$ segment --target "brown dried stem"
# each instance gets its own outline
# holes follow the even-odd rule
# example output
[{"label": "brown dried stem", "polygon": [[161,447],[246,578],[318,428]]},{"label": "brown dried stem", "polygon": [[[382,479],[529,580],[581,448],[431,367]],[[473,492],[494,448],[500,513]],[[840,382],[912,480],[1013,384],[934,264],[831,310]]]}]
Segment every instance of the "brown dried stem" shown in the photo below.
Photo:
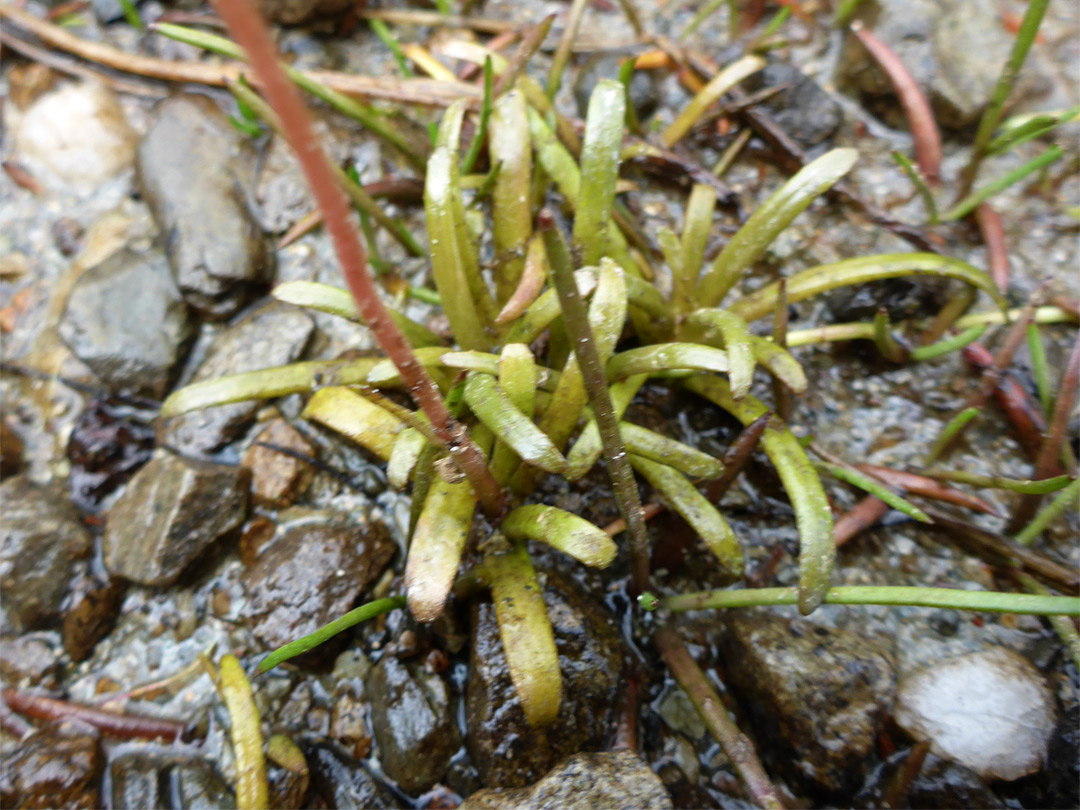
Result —
[{"label": "brown dried stem", "polygon": [[261,81],[265,95],[280,119],[284,133],[296,152],[332,239],[345,277],[363,319],[398,370],[409,392],[430,420],[438,439],[468,478],[485,511],[492,515],[502,513],[505,502],[501,489],[491,474],[483,454],[462,426],[452,418],[437,387],[417,360],[408,341],[396,325],[379,297],[375,283],[368,270],[366,256],[353,223],[348,199],[338,184],[332,167],[314,133],[309,116],[297,90],[282,70],[268,30],[251,0],[215,0],[215,7],[227,26],[232,37],[247,53],[252,68]]},{"label": "brown dried stem", "polygon": [[87,706],[4,688],[1,698],[12,710],[35,718],[47,720],[75,720],[94,727],[104,735],[124,739],[154,739],[177,740],[184,735],[185,723],[169,719],[121,714]]}]

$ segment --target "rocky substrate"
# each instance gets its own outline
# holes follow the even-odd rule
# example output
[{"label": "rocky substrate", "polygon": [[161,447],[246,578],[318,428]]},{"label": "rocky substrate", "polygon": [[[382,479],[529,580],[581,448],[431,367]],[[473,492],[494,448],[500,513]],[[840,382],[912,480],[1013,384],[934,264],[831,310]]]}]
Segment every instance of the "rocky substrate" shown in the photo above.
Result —
[{"label": "rocky substrate", "polygon": [[[372,598],[399,592],[410,506],[367,453],[299,418],[301,397],[227,405],[169,420],[157,418],[155,403],[182,384],[286,363],[369,351],[371,335],[347,321],[274,303],[266,294],[275,281],[342,282],[326,236],[318,230],[279,250],[275,240],[311,208],[295,164],[280,142],[246,137],[229,123],[232,101],[217,92],[175,92],[157,103],[11,60],[4,66],[3,155],[39,181],[35,191],[0,173],[0,305],[4,360],[44,371],[46,381],[4,370],[0,468],[0,681],[7,687],[186,724],[186,741],[119,741],[72,720],[28,722],[4,709],[0,724],[0,804],[13,807],[233,807],[235,776],[227,713],[199,660],[233,652],[252,670],[264,654]],[[625,559],[601,575],[533,546],[559,655],[564,701],[552,727],[531,729],[514,693],[489,599],[457,601],[431,626],[390,612],[253,681],[264,733],[285,735],[303,751],[307,771],[269,764],[274,807],[660,808],[749,806],[736,772],[648,640],[660,617],[640,615],[627,595]],[[914,749],[927,757],[907,793],[911,807],[1076,807],[1078,672],[1041,619],[904,608],[825,607],[804,619],[788,608],[692,614],[679,630],[791,806],[879,806]],[[774,54],[752,89],[782,87],[762,102],[807,150],[854,144],[861,154],[852,185],[898,218],[920,221],[920,204],[887,152],[911,145],[888,85],[852,39],[795,17],[788,22],[789,47]],[[860,347],[799,349],[812,384],[794,420],[827,448],[851,460],[898,466],[914,463],[965,396],[972,377],[956,355],[914,367],[894,367]],[[868,0],[864,11],[925,86],[946,134],[946,174],[962,168],[974,121],[1011,43],[991,4]],[[841,551],[836,583],[996,588],[990,568],[935,533],[893,514]],[[1013,300],[1020,303],[1048,275],[1062,294],[1077,296],[1077,227],[1059,211],[1080,204],[1080,181],[1072,175],[1049,196],[1006,192]],[[758,584],[793,585],[799,536],[773,470],[761,455],[723,502]],[[817,204],[775,242],[752,285],[832,259],[909,248],[840,205]],[[1075,8],[1055,3],[1023,84],[1024,111],[1068,106],[1077,96]],[[905,281],[867,287],[791,308],[802,323],[855,320],[886,306],[895,317],[931,314],[950,294],[939,284]],[[718,455],[738,431],[734,421],[703,403],[648,385],[629,415]],[[657,585],[665,594],[723,585],[705,551],[681,521],[665,514],[651,524]],[[346,40],[291,27],[280,42],[296,63],[392,74],[392,58],[365,27]],[[334,157],[355,162],[366,182],[407,173],[387,149],[343,119],[321,109],[320,128]],[[972,472],[1026,476],[1021,448],[997,415],[980,423],[953,458]],[[748,212],[783,181],[756,138],[726,178]],[[549,484],[545,499],[602,524],[617,516],[601,469],[577,485]],[[654,186],[644,174],[631,202],[650,232],[681,222],[684,190]],[[129,48],[179,48],[135,40],[116,4],[95,1],[84,35]],[[633,87],[638,113],[668,121],[688,98],[673,80],[641,79]],[[349,3],[263,0],[267,13],[288,26],[338,12]],[[1041,548],[1070,566],[1080,564],[1077,515],[1072,512],[1045,534]],[[581,71],[557,99],[572,114],[598,75],[613,75],[618,62],[580,57]],[[688,23],[696,4],[641,4],[652,32],[675,36]],[[724,62],[725,20],[720,11],[686,43]],[[423,280],[427,267],[379,232],[378,251],[408,279]],[[600,30],[613,42],[633,39],[621,14],[595,5],[583,30]],[[957,226],[950,254],[986,266],[976,235]],[[1045,329],[1053,367],[1061,366],[1075,328]],[[389,206],[423,238],[420,206]],[[715,162],[726,143],[713,137],[700,144],[702,164]],[[520,7],[492,1],[483,13],[518,20]],[[854,502],[851,490],[829,481],[839,511]],[[409,315],[440,328],[430,309],[414,302]],[[991,505],[1007,515],[1016,497],[992,492]],[[139,7],[150,21],[164,9],[150,0]],[[1029,383],[1029,361],[1022,350],[1016,372]],[[77,151],[54,132],[79,133]],[[728,233],[739,221],[733,209],[722,216]]]}]

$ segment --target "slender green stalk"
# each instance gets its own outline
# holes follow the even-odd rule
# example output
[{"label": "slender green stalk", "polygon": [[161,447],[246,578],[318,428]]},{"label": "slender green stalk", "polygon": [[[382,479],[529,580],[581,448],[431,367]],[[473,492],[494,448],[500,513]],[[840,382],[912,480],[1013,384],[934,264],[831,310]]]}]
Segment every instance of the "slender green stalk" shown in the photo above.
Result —
[{"label": "slender green stalk", "polygon": [[991,156],[1012,150],[1023,144],[1047,134],[1061,125],[1073,121],[1080,113],[1080,104],[1057,115],[1049,114],[1041,114],[1032,116],[1025,121],[1014,126],[1009,126],[1011,119],[1002,125],[1003,132],[994,138],[988,146],[987,155]]},{"label": "slender green stalk", "polygon": [[1045,349],[1037,324],[1032,323],[1027,328],[1027,340],[1033,375],[1041,405],[1045,416],[1049,418],[1052,412],[1054,399]]},{"label": "slender green stalk", "polygon": [[709,0],[705,2],[692,19],[678,35],[678,41],[682,42],[694,32],[705,20],[719,9],[727,0]]},{"label": "slender green stalk", "polygon": [[[955,326],[960,329],[966,329],[975,325],[998,325],[1015,322],[1024,312],[1026,308],[1012,308],[1007,313],[999,310],[995,311],[975,313],[961,317],[955,322]],[[1035,309],[1031,322],[1037,324],[1048,324],[1068,322],[1076,323],[1077,319],[1075,314],[1056,306],[1040,306]]]},{"label": "slender green stalk", "polygon": [[818,343],[837,342],[862,339],[872,340],[874,336],[874,324],[871,322],[859,323],[836,324],[799,330],[788,331],[786,343],[788,347],[796,347]]},{"label": "slender green stalk", "polygon": [[[573,0],[567,16],[564,31],[553,57],[546,84],[545,94],[548,99],[554,100],[561,86],[562,78],[570,57],[573,42],[577,35],[583,15],[588,5],[588,0]],[[621,115],[619,122],[621,127],[622,119]]]},{"label": "slender green stalk", "polygon": [[1048,494],[1059,491],[1069,485],[1072,480],[1068,475],[1062,475],[1051,478],[1036,480],[1024,480],[1012,479],[994,476],[984,476],[964,471],[928,470],[919,473],[929,478],[965,484],[977,488],[999,489],[1024,494]]},{"label": "slender green stalk", "polygon": [[480,114],[479,125],[461,166],[461,174],[467,174],[471,172],[480,153],[487,131],[492,108],[493,90],[493,72],[491,58],[486,58],[483,66],[484,90]]},{"label": "slender green stalk", "polygon": [[694,704],[709,729],[735,767],[750,796],[757,805],[768,810],[780,810],[783,806],[762,765],[751,742],[728,715],[723,703],[672,627],[661,627],[654,635],[655,643],[669,669]]},{"label": "slender green stalk", "polygon": [[934,462],[951,442],[953,438],[967,427],[968,423],[980,415],[981,409],[977,407],[969,407],[954,416],[943,429],[924,459],[924,464],[930,464]]},{"label": "slender green stalk", "polygon": [[1048,505],[1044,507],[1026,527],[1016,535],[1016,541],[1025,546],[1030,546],[1039,535],[1060,515],[1069,509],[1076,509],[1078,496],[1080,496],[1080,479],[1076,479],[1058,494]]},{"label": "slender green stalk", "polygon": [[332,637],[357,624],[370,619],[394,609],[405,607],[407,599],[403,596],[393,596],[371,601],[352,610],[308,635],[282,646],[263,659],[257,670],[260,675],[286,661],[302,654],[320,645]]},{"label": "slender green stalk", "polygon": [[[498,365],[498,378],[500,386],[514,407],[530,420],[534,417],[536,404],[537,370],[534,356],[525,344],[509,343],[504,346],[500,355]],[[505,484],[519,464],[518,455],[506,443],[498,442],[492,455],[491,468],[496,480],[501,484]]]},{"label": "slender green stalk", "polygon": [[922,174],[914,165],[909,158],[899,151],[893,151],[891,156],[912,182],[923,201],[931,225],[937,224],[939,220],[937,206],[932,193]]},{"label": "slender green stalk", "polygon": [[602,256],[612,255],[607,238],[613,230],[611,223],[611,210],[615,197],[615,187],[618,177],[626,102],[623,88],[617,81],[601,79],[590,97],[582,149],[580,197],[575,212],[572,244],[577,266],[590,266],[598,264]]},{"label": "slender green stalk", "polygon": [[986,330],[986,324],[973,326],[956,335],[925,346],[920,346],[910,350],[910,359],[917,361],[924,361],[936,358],[960,349],[978,340]]},{"label": "slender green stalk", "polygon": [[832,22],[835,28],[840,28],[846,25],[864,0],[841,0],[836,9]]},{"label": "slender green stalk", "polygon": [[619,83],[623,86],[626,109],[626,127],[633,135],[641,135],[642,131],[630,93],[631,84],[635,73],[635,59],[627,58],[620,66],[618,76]]},{"label": "slender green stalk", "polygon": [[413,77],[413,72],[407,60],[401,50],[397,37],[385,22],[380,19],[372,18],[367,21],[371,29],[391,52],[403,76],[407,78]]},{"label": "slender green stalk", "polygon": [[[825,595],[824,604],[912,606],[955,609],[1002,613],[1080,616],[1080,598],[1074,597],[1036,595],[926,587],[853,586],[829,588]],[[692,593],[669,597],[663,600],[663,605],[674,612],[695,610],[763,606],[794,605],[799,597],[795,588],[760,588]]]},{"label": "slender green stalk", "polygon": [[1053,145],[1041,154],[1015,169],[999,177],[974,191],[962,199],[939,217],[943,222],[964,218],[978,206],[1003,190],[1056,161],[1065,153],[1058,145]]},{"label": "slender green stalk", "polygon": [[1050,0],[1030,0],[1010,55],[1000,75],[979,123],[972,149],[972,156],[962,175],[961,183],[957,195],[957,199],[965,197],[973,185],[979,169],[1003,114],[1005,106],[1017,80],[1028,52],[1035,40]]},{"label": "slender green stalk", "polygon": [[135,29],[139,31],[145,31],[146,27],[136,7],[134,0],[119,0],[125,20]]},{"label": "slender green stalk", "polygon": [[876,480],[853,469],[836,464],[825,462],[820,462],[815,465],[824,470],[835,477],[863,490],[883,501],[891,507],[906,514],[916,520],[925,523],[933,523],[932,519],[923,511]]},{"label": "slender green stalk", "polygon": [[640,593],[647,589],[650,563],[647,536],[641,512],[640,497],[619,429],[604,373],[604,364],[595,342],[584,305],[578,293],[566,245],[556,223],[553,213],[546,209],[540,213],[539,220],[567,330],[572,340],[575,354],[599,429],[617,502],[630,531],[633,587],[635,592]]}]

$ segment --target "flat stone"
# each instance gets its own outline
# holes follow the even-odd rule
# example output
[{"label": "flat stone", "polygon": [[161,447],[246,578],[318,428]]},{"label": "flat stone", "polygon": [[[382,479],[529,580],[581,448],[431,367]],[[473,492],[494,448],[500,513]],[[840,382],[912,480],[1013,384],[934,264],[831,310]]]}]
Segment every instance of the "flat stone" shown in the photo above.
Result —
[{"label": "flat stone", "polygon": [[309,633],[350,610],[367,587],[379,575],[396,550],[384,525],[374,520],[355,526],[302,525],[287,531],[268,546],[242,576],[242,583],[250,601],[245,620],[264,649],[273,649]]},{"label": "flat stone", "polygon": [[34,810],[61,807],[77,810],[95,810],[102,807],[98,787],[104,759],[96,734],[77,731],[70,727],[53,725],[43,728],[26,739],[4,763],[3,786],[0,802],[4,807],[16,807],[22,810]]},{"label": "flat stone", "polygon": [[279,509],[291,506],[310,484],[315,471],[311,464],[259,444],[264,443],[276,445],[309,456],[315,456],[317,451],[298,430],[283,420],[275,420],[260,432],[246,452],[241,463],[252,475],[252,495],[256,504]]},{"label": "flat stone", "polygon": [[87,556],[93,547],[91,537],[82,525],[61,481],[41,487],[22,476],[7,479],[0,487],[0,501],[3,505],[3,519],[0,523],[0,606],[4,611],[3,626],[18,633],[41,626],[58,616],[66,587],[77,561]]},{"label": "flat stone", "polygon": [[805,146],[810,147],[822,142],[838,129],[844,118],[839,103],[828,95],[815,80],[787,62],[772,62],[761,71],[747,78],[744,87],[749,93],[765,88],[780,87],[784,88],[764,101],[763,105],[785,132]]},{"label": "flat stone", "polygon": [[608,748],[615,729],[614,715],[622,685],[623,651],[620,636],[609,613],[566,577],[549,570],[543,591],[549,617],[553,626],[562,677],[562,700],[555,723],[540,730],[529,725],[510,677],[492,602],[480,600],[473,605],[469,679],[466,695],[466,746],[483,783],[491,787],[521,787],[536,781],[556,763],[576,752]]},{"label": "flat stone", "polygon": [[1014,780],[1041,769],[1046,759],[1047,746],[1056,724],[1053,697],[1037,670],[1022,656],[1008,649],[1000,648],[946,660],[903,678],[899,687],[894,715],[898,724],[918,739],[929,742],[934,752],[971,769],[986,779]]},{"label": "flat stone", "polygon": [[109,513],[104,534],[105,565],[112,574],[143,585],[163,586],[173,583],[185,568],[218,538],[242,524],[247,512],[247,471],[239,467],[184,458],[162,451],[134,476]]},{"label": "flat stone", "polygon": [[563,762],[532,786],[519,789],[485,789],[473,794],[460,805],[460,810],[547,810],[552,807],[561,810],[593,810],[597,808],[619,808],[623,810],[671,810],[672,801],[660,780],[645,763],[628,750],[589,754],[578,754]]},{"label": "flat stone", "polygon": [[[215,336],[204,359],[190,382],[198,382],[223,376],[283,365],[295,360],[305,348],[314,330],[311,316],[290,306],[272,303],[257,310]],[[181,453],[197,456],[218,451],[235,438],[251,424],[260,406],[260,401],[252,400],[197,411],[167,420],[161,434],[161,443]]]},{"label": "flat stone", "polygon": [[270,282],[274,258],[246,201],[254,186],[255,154],[250,142],[235,129],[214,101],[203,95],[177,94],[155,105],[149,126],[137,150],[137,173],[141,191],[165,239],[165,249],[177,284],[189,303],[210,318],[224,318],[233,314],[258,290]]},{"label": "flat stone", "polygon": [[891,662],[867,640],[849,632],[813,624],[801,619],[792,620],[770,611],[754,610],[733,612],[726,619],[721,645],[726,682],[749,713],[766,764],[814,791],[836,794],[859,787],[866,775],[867,757],[873,750],[878,724],[894,693],[895,679]]},{"label": "flat stone", "polygon": [[414,664],[407,664],[391,655],[385,655],[367,677],[366,688],[371,704],[371,719],[382,769],[407,793],[417,795],[434,786],[445,774],[451,759],[461,744],[460,736],[450,708],[450,695],[445,681],[439,676],[426,673]]},{"label": "flat stone", "polygon": [[42,95],[28,108],[17,126],[14,136],[14,156],[37,180],[53,190],[85,195],[132,167],[137,139],[114,93],[104,85],[93,81],[64,84]]},{"label": "flat stone", "polygon": [[194,325],[163,253],[155,248],[143,253],[123,249],[80,275],[68,297],[58,328],[59,337],[77,357],[88,366],[100,380],[113,390],[126,390],[160,399],[167,392],[183,350],[193,335]]}]

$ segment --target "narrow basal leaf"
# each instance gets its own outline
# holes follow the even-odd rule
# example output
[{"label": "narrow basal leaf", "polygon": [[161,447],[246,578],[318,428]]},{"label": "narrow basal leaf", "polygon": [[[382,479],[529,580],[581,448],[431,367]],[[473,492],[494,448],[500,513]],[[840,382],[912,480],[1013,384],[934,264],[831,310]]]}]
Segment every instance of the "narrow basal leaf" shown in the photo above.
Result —
[{"label": "narrow basal leaf", "polygon": [[[781,420],[774,416],[761,438],[761,443],[780,477],[796,515],[800,538],[799,568],[800,576],[798,601],[800,612],[806,615],[821,604],[829,587],[836,553],[831,510],[820,480],[800,443]],[[717,376],[702,375],[685,381],[684,386],[710,400],[747,425],[768,411],[765,405],[750,395],[738,402],[731,395],[727,381]]]},{"label": "narrow basal leaf", "polygon": [[704,184],[695,184],[686,205],[686,214],[681,243],[681,260],[682,266],[679,273],[673,273],[673,290],[672,299],[678,314],[684,314],[693,310],[696,305],[693,295],[704,261],[705,250],[712,227],[712,222],[716,204],[716,191],[712,186]]},{"label": "narrow basal leaf", "polygon": [[387,480],[395,489],[403,490],[406,486],[415,469],[422,451],[427,442],[423,434],[413,428],[405,428],[398,435],[393,444],[387,466]]},{"label": "narrow basal leaf", "polygon": [[529,724],[536,728],[550,725],[558,715],[561,699],[561,676],[553,630],[542,594],[542,589],[526,550],[522,544],[515,544],[509,553],[488,555],[483,563],[490,580],[491,594],[510,677]]},{"label": "narrow basal leaf", "polygon": [[696,343],[663,343],[628,350],[614,355],[607,364],[607,374],[610,380],[625,379],[634,375],[676,370],[689,370],[723,372],[728,372],[728,360],[726,351]]},{"label": "narrow basal leaf", "polygon": [[496,383],[494,377],[486,373],[470,372],[465,387],[465,400],[475,416],[501,441],[512,449],[524,461],[548,472],[560,474],[565,472],[566,460],[547,436],[528,417],[515,407],[506,394]]},{"label": "narrow basal leaf", "polygon": [[[440,360],[447,368],[479,372],[495,376],[500,373],[502,356],[485,352],[469,351],[467,352],[446,352],[441,355]],[[534,376],[534,386],[549,391],[554,391],[560,378],[560,373],[542,366],[535,365],[535,360],[532,365]]]},{"label": "narrow basal leaf", "polygon": [[752,383],[755,363],[755,351],[751,344],[751,335],[745,320],[727,310],[716,308],[699,309],[689,316],[684,327],[686,337],[723,348],[726,354],[729,366],[729,379],[732,392],[736,399],[740,399],[748,393]]},{"label": "narrow basal leaf", "polygon": [[[561,311],[556,291],[550,288],[542,294],[526,309],[525,313],[512,324],[505,336],[505,342],[530,344],[553,322],[560,316]],[[589,270],[578,270],[574,275],[579,294],[584,298],[589,297],[596,288],[597,276]]]},{"label": "narrow basal leaf", "polygon": [[[314,282],[294,281],[277,285],[270,294],[277,300],[331,314],[359,323],[363,323],[352,294],[347,290]],[[435,346],[444,342],[424,326],[413,321],[401,313],[391,309],[390,316],[414,347]]]},{"label": "narrow basal leaf", "polygon": [[[525,344],[509,344],[504,346],[499,358],[498,371],[499,384],[513,406],[531,421],[535,413],[536,401],[536,365],[534,357]],[[517,454],[503,443],[498,443],[493,453],[491,464],[492,472],[499,483],[506,483],[519,463]]]},{"label": "narrow basal leaf", "polygon": [[[568,466],[566,478],[571,481],[576,481],[588,472],[598,460],[603,451],[603,447],[596,419],[591,417],[567,456]],[[648,378],[648,375],[636,375],[624,380],[617,382],[608,388],[616,418],[621,419],[627,408],[640,388]]]},{"label": "narrow basal leaf", "polygon": [[344,387],[331,387],[321,389],[314,394],[301,415],[305,419],[319,423],[355,441],[385,461],[389,460],[397,434],[404,428],[404,424],[389,412],[349,389]]},{"label": "narrow basal leaf", "polygon": [[[928,253],[903,253],[861,257],[818,266],[796,274],[787,279],[787,296],[790,304],[839,287],[914,275],[932,275],[961,280],[987,293],[1004,311],[1008,306],[993,280],[984,272],[962,261],[941,255]],[[729,309],[749,322],[771,313],[777,302],[779,284],[775,282],[733,304]]]},{"label": "narrow basal leaf", "polygon": [[220,377],[191,384],[173,392],[162,404],[161,417],[172,417],[200,409],[255,399],[270,399],[296,393],[306,393],[324,385],[348,385],[366,382],[369,374],[379,363],[379,358],[363,358],[350,360],[330,360],[308,361]]},{"label": "narrow basal leaf", "polygon": [[801,394],[805,392],[808,386],[808,381],[800,364],[789,352],[772,341],[756,335],[750,335],[750,342],[756,361],[796,394]]},{"label": "narrow basal leaf", "polygon": [[[832,186],[851,169],[859,156],[855,149],[843,148],[830,151],[805,166],[768,199],[747,221],[731,239],[699,282],[695,299],[698,306],[715,307],[783,230],[818,197]],[[754,318],[744,315],[748,321]]]},{"label": "narrow basal leaf", "polygon": [[682,473],[664,464],[631,453],[630,458],[632,464],[675,511],[687,521],[721,563],[726,573],[733,577],[741,576],[744,565],[744,554],[732,530],[717,510],[686,478]]},{"label": "narrow basal leaf", "polygon": [[506,537],[515,540],[531,540],[548,544],[588,566],[606,568],[613,560],[617,550],[615,544],[605,532],[586,520],[556,507],[539,504],[518,506],[508,515],[501,528]]},{"label": "narrow basal leaf", "polygon": [[219,663],[220,691],[229,713],[231,722],[230,737],[236,766],[236,805],[239,810],[266,810],[269,806],[269,791],[259,713],[255,703],[251,686],[238,659],[233,654],[225,654]]},{"label": "narrow basal leaf", "polygon": [[761,57],[751,55],[743,57],[725,68],[710,81],[691,101],[661,135],[661,139],[665,147],[670,148],[687,133],[698,119],[723,95],[745,78],[762,69],[766,63]]},{"label": "narrow basal leaf", "polygon": [[662,464],[694,478],[709,480],[717,478],[723,474],[724,466],[721,460],[688,445],[630,422],[620,422],[619,428],[627,449],[631,453]]},{"label": "narrow basal leaf", "polygon": [[611,231],[611,208],[615,198],[615,185],[618,177],[625,111],[625,94],[621,83],[610,79],[600,79],[590,97],[584,137],[582,146],[580,198],[575,211],[572,245],[579,265],[596,265],[603,256],[612,255],[608,243],[608,236]]},{"label": "narrow basal leaf", "polygon": [[501,164],[501,170],[496,178],[492,196],[492,234],[494,243],[496,264],[495,277],[498,301],[505,303],[515,291],[525,266],[526,249],[532,232],[532,213],[530,203],[530,187],[532,172],[532,153],[525,99],[519,91],[513,89],[495,101],[489,128],[489,153],[492,164]]}]

